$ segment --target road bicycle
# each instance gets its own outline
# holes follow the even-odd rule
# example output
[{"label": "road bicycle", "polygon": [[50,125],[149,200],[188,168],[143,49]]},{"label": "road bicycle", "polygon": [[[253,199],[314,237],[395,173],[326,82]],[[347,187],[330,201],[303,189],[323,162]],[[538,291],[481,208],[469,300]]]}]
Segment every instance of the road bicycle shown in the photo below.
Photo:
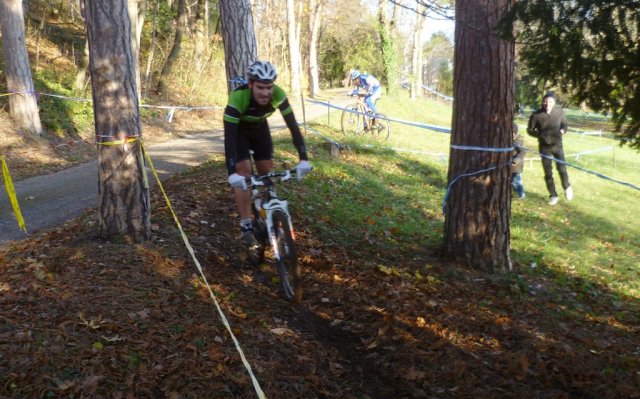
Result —
[{"label": "road bicycle", "polygon": [[386,141],[390,134],[390,128],[389,119],[383,114],[378,114],[374,117],[373,112],[369,110],[364,101],[366,95],[362,94],[358,94],[357,102],[348,106],[342,111],[341,122],[342,132],[346,135],[363,136],[368,135],[377,140]]},{"label": "road bicycle", "polygon": [[265,260],[266,247],[271,246],[274,261],[277,267],[281,288],[286,299],[299,303],[302,299],[301,268],[297,261],[297,254],[295,242],[295,234],[292,223],[292,219],[288,209],[288,202],[277,197],[275,184],[289,180],[296,174],[295,169],[291,170],[290,165],[284,164],[285,170],[278,172],[270,172],[265,175],[253,174],[247,178],[248,185],[252,193],[252,210],[255,218],[254,229],[258,246],[250,250],[250,256],[255,264],[262,264]]}]

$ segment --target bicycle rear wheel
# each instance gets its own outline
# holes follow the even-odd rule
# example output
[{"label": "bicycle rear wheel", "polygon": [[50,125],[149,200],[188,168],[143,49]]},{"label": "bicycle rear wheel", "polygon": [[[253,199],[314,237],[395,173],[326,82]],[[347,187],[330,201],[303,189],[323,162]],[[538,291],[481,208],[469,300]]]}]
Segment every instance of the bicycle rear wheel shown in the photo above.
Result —
[{"label": "bicycle rear wheel", "polygon": [[292,234],[292,230],[287,216],[284,212],[276,210],[272,215],[272,220],[275,236],[277,248],[277,253],[275,256],[282,289],[285,297],[294,302],[300,302],[302,298],[301,268],[297,261],[297,253]]},{"label": "bicycle rear wheel", "polygon": [[343,134],[348,135],[356,135],[362,132],[364,128],[363,117],[360,113],[360,109],[358,103],[346,107],[342,114],[341,119],[341,126]]},{"label": "bicycle rear wheel", "polygon": [[390,134],[390,124],[388,119],[386,115],[382,114],[378,114],[375,119],[375,123],[373,127],[370,131],[373,137],[380,141],[385,141],[389,138]]}]

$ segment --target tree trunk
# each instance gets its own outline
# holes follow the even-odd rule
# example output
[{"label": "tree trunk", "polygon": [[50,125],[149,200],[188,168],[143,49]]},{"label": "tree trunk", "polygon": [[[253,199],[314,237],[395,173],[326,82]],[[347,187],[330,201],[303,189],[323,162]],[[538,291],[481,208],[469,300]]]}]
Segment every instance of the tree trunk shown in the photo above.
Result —
[{"label": "tree trunk", "polygon": [[195,30],[194,57],[194,70],[198,76],[203,67],[205,55],[206,38],[205,25],[205,10],[206,0],[198,0],[196,6]]},{"label": "tree trunk", "polygon": [[8,92],[13,94],[9,96],[10,114],[13,120],[20,129],[33,135],[42,135],[42,126],[38,111],[37,96],[33,82],[26,45],[22,0],[5,0],[0,3],[0,24],[4,54],[4,67]]},{"label": "tree trunk", "polygon": [[308,66],[309,74],[309,95],[313,98],[319,94],[319,76],[317,52],[318,52],[318,44],[319,30],[321,22],[322,8],[323,4],[322,1],[318,2],[318,0],[309,0],[309,42],[308,46],[309,56],[309,62]]},{"label": "tree trunk", "polygon": [[[498,21],[514,0],[457,0],[456,5],[456,17],[458,21],[470,21],[465,24],[456,24],[455,33],[454,95],[452,132],[451,145],[502,149],[511,147],[514,110],[514,43],[500,40],[496,32]],[[510,240],[511,160],[511,151],[464,150],[452,148],[449,165],[448,179],[450,186],[445,207],[445,216],[443,253],[445,257],[467,266],[493,272],[504,272],[511,269],[509,245]]]},{"label": "tree trunk", "polygon": [[166,95],[168,91],[167,80],[172,68],[180,53],[183,34],[186,27],[186,0],[178,0],[178,10],[176,18],[176,34],[175,34],[173,46],[169,55],[167,58],[160,74],[156,91],[158,95]]},{"label": "tree trunk", "polygon": [[153,14],[152,21],[152,27],[150,44],[150,48],[148,53],[147,62],[144,78],[144,88],[145,86],[144,94],[145,98],[152,83],[150,77],[151,69],[155,52],[156,44],[156,22],[159,5],[160,3],[156,2]]},{"label": "tree trunk", "polygon": [[132,28],[127,9],[127,0],[114,0],[107,5],[91,0],[84,0],[83,12],[86,22],[90,53],[89,69],[91,77],[96,136],[98,147],[99,207],[99,233],[102,238],[122,237],[130,241],[137,242],[150,238],[150,197],[141,149],[141,127],[139,114],[135,67],[136,63],[131,46]]},{"label": "tree trunk", "polygon": [[381,55],[383,67],[383,76],[381,76],[381,82],[385,84],[388,93],[395,93],[397,88],[397,56],[392,33],[392,23],[388,16],[388,8],[389,2],[386,0],[379,0],[378,13],[378,33],[380,38],[381,50]]},{"label": "tree trunk", "polygon": [[290,77],[291,91],[297,95],[300,91],[300,49],[298,37],[296,29],[296,24],[295,5],[293,0],[287,0],[287,11],[288,31],[289,57],[291,73]]},{"label": "tree trunk", "polygon": [[411,89],[410,96],[411,99],[415,99],[422,96],[422,66],[424,34],[425,15],[417,13],[415,27],[413,34],[412,59]]},{"label": "tree trunk", "polygon": [[87,71],[89,64],[89,47],[88,40],[85,40],[85,42],[82,57],[76,73],[75,85],[74,86],[76,91],[79,93],[84,89],[86,81]]},{"label": "tree trunk", "polygon": [[[137,44],[138,49],[140,48],[141,38],[148,7],[148,0],[141,0],[138,4],[138,10],[136,28],[136,35],[135,39]],[[138,58],[139,61],[139,55]]]},{"label": "tree trunk", "polygon": [[247,0],[220,0],[219,4],[221,17],[222,33],[224,43],[225,59],[225,65],[229,92],[238,86],[236,78],[246,78],[246,70],[251,63],[257,59],[257,50],[252,16],[251,3]]}]

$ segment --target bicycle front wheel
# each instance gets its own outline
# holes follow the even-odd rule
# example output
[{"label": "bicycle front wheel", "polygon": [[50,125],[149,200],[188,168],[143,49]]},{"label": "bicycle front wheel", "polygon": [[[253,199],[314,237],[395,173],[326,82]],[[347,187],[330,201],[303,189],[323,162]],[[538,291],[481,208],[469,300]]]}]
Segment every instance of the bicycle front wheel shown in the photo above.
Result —
[{"label": "bicycle front wheel", "polygon": [[348,135],[357,135],[363,130],[364,126],[363,120],[363,116],[358,112],[361,112],[357,103],[346,107],[346,109],[342,111],[341,121],[341,125],[343,134]]},{"label": "bicycle front wheel", "polygon": [[291,227],[287,216],[284,212],[276,210],[272,215],[272,220],[275,236],[276,246],[275,261],[276,261],[282,289],[285,297],[289,300],[296,302],[300,302],[302,298],[301,268],[297,261],[297,253]]},{"label": "bicycle front wheel", "polygon": [[373,137],[380,141],[385,141],[389,138],[390,134],[390,123],[386,115],[382,114],[378,114],[375,119],[375,123],[371,129],[371,133]]},{"label": "bicycle front wheel", "polygon": [[266,225],[265,221],[260,215],[259,211],[252,204],[252,210],[254,214],[254,230],[256,238],[258,242],[258,246],[254,248],[249,248],[249,258],[252,263],[257,266],[265,262],[265,245],[268,245],[268,237]]}]

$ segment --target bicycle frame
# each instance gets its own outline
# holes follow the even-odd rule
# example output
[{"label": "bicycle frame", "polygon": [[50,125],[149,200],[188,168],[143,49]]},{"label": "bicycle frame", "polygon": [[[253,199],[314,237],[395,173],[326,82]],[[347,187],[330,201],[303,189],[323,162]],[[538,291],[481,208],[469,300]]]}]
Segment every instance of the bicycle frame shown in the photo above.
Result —
[{"label": "bicycle frame", "polygon": [[[293,229],[292,219],[288,209],[288,202],[277,198],[274,182],[270,179],[277,178],[281,181],[285,181],[291,179],[291,174],[289,170],[277,173],[273,172],[263,176],[251,176],[252,197],[253,203],[261,218],[266,225],[269,242],[273,248],[274,256],[277,260],[281,259],[277,243],[277,240],[272,220],[272,216],[275,211],[281,211],[286,217],[288,221],[290,229],[291,236],[295,241],[295,233]],[[262,190],[256,188],[263,186]]]}]

